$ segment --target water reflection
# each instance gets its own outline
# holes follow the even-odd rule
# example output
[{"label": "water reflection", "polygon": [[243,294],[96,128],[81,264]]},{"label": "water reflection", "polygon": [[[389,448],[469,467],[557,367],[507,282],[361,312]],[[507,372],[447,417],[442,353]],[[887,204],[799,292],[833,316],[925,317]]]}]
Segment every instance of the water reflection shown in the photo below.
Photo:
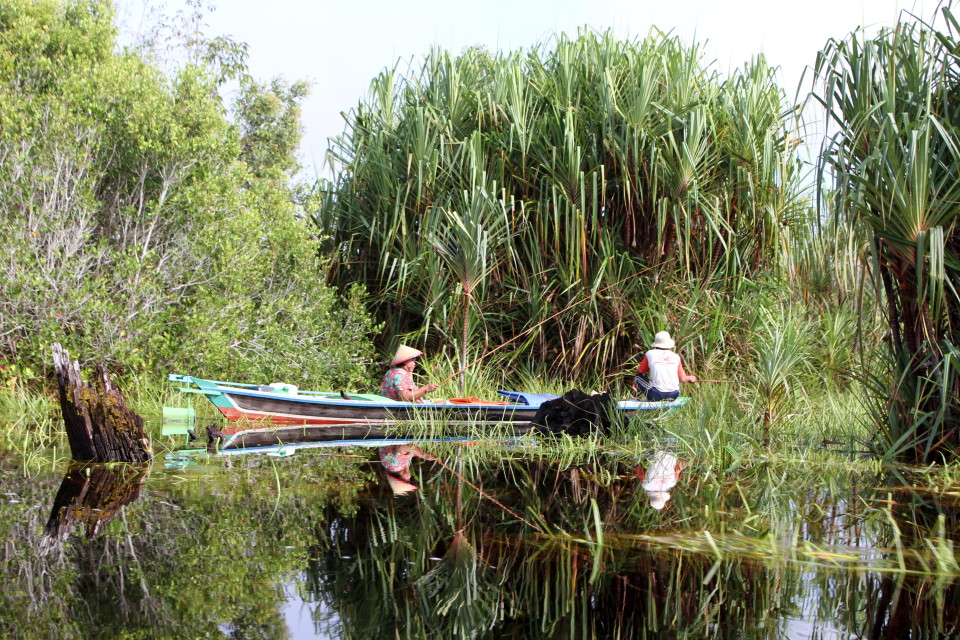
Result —
[{"label": "water reflection", "polygon": [[[382,457],[330,452],[284,458],[232,458],[232,469],[218,462],[127,477],[123,468],[71,472],[63,481],[23,477],[0,464],[0,491],[12,497],[0,505],[0,526],[5,540],[0,563],[0,637],[31,628],[35,637],[434,638],[798,638],[959,637],[958,509],[923,493],[911,493],[878,466],[853,467],[842,461],[796,466],[761,460],[719,465],[689,459],[682,482],[676,482],[682,463],[668,455],[652,455],[638,484],[632,456],[567,459],[473,452],[474,446],[455,452],[430,449],[445,465],[416,463],[413,450],[407,459],[419,499],[384,499]],[[53,494],[58,494],[46,533],[64,552],[41,555],[36,547]],[[645,486],[671,494],[668,508],[654,511]],[[91,537],[65,535],[78,522]]]},{"label": "water reflection", "polygon": [[412,475],[410,469],[412,458],[419,458],[430,461],[437,460],[434,456],[423,451],[418,446],[411,444],[402,444],[382,447],[378,450],[379,459],[385,472],[387,483],[395,495],[403,495],[417,490],[417,486],[412,481]]},{"label": "water reflection", "polygon": [[73,464],[64,476],[54,501],[39,547],[42,552],[48,552],[60,546],[76,524],[84,524],[87,540],[95,537],[100,531],[102,526],[117,515],[125,505],[129,504],[139,497],[141,488],[149,473],[149,466],[121,464],[112,465],[98,464]]},{"label": "water reflection", "polygon": [[[700,499],[677,502],[677,512],[651,519],[648,493],[673,491],[683,463],[670,454],[653,455],[644,473],[645,491],[636,499],[634,476],[591,464],[559,469],[555,462],[513,462],[494,465],[466,461],[466,476],[502,501],[552,530],[543,537],[457,482],[434,482],[416,503],[363,503],[355,517],[322,535],[307,580],[313,596],[338,612],[349,637],[524,638],[626,637],[787,638],[806,637],[867,638],[947,636],[960,634],[956,567],[939,577],[895,571],[897,556],[888,510],[866,506],[874,493],[860,484],[880,486],[882,478],[835,474],[836,493],[819,490],[796,491],[792,486],[811,486],[814,471],[784,483],[784,470],[765,464],[739,469],[729,483],[700,486]],[[858,541],[877,558],[862,558],[879,564],[846,568],[839,562],[852,557],[841,545]],[[723,534],[724,521],[745,531],[762,528],[751,537],[738,532]],[[946,535],[956,538],[956,514],[947,515]],[[918,553],[929,546],[932,532],[927,529],[916,543]],[[901,526],[919,521],[916,513],[902,513]],[[824,547],[789,542],[799,534]],[[464,490],[461,512],[453,492]],[[444,532],[457,526],[452,540]]]},{"label": "water reflection", "polygon": [[684,463],[678,460],[673,454],[660,450],[653,454],[645,471],[638,469],[637,473],[642,482],[642,487],[645,491],[650,502],[650,506],[656,510],[662,510],[670,497],[670,491],[677,483]]}]

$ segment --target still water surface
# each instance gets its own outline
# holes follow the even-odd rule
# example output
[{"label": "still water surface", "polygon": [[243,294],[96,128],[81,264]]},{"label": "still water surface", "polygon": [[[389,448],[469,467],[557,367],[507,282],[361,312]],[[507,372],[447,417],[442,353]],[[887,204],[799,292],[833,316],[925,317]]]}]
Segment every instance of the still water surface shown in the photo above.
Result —
[{"label": "still water surface", "polygon": [[253,456],[183,458],[146,467],[45,465],[45,471],[30,470],[14,455],[0,461],[0,524],[4,535],[0,636],[38,638],[960,638],[960,593],[957,586],[958,490],[930,478],[840,454],[818,454],[805,459],[679,460],[674,453],[652,451],[638,457],[612,450],[577,459],[531,450],[449,446],[433,450],[440,461],[414,459],[410,469],[416,490],[397,496],[391,489],[376,449],[304,450],[291,457]]}]

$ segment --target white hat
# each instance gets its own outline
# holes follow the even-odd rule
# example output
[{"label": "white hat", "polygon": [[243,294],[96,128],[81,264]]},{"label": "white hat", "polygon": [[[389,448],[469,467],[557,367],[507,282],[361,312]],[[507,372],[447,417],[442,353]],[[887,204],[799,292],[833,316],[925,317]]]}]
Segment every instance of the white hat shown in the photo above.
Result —
[{"label": "white hat", "polygon": [[650,505],[653,509],[660,510],[663,508],[670,497],[670,493],[667,491],[648,491],[647,494],[650,500]]},{"label": "white hat", "polygon": [[662,331],[657,333],[651,346],[655,348],[666,349],[671,349],[675,346],[675,342],[667,331]]},{"label": "white hat", "polygon": [[406,362],[423,354],[423,352],[408,346],[402,345],[397,350],[395,356],[391,362],[391,366],[395,366]]}]

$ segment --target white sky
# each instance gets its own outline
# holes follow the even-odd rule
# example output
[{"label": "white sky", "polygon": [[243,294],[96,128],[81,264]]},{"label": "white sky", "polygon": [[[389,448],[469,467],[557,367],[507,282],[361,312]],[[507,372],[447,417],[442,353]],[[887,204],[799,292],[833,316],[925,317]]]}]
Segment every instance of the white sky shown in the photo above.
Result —
[{"label": "white sky", "polygon": [[[814,63],[817,52],[830,37],[841,38],[860,25],[871,30],[894,23],[903,8],[928,19],[936,6],[936,0],[581,0],[492,0],[468,2],[453,0],[221,0],[207,17],[208,35],[226,35],[249,44],[249,66],[253,75],[263,81],[279,75],[289,80],[310,80],[313,89],[303,105],[304,137],[300,154],[307,175],[320,175],[329,138],[343,132],[343,112],[352,108],[367,91],[371,79],[387,66],[419,56],[435,44],[457,53],[471,45],[484,45],[492,51],[526,49],[560,31],[575,34],[578,27],[586,25],[627,37],[644,37],[652,26],[677,34],[685,41],[705,41],[707,53],[724,73],[741,65],[756,53],[764,52],[772,65],[780,66],[783,86],[792,97],[805,68]],[[132,37],[140,26],[145,0],[118,0],[121,27]],[[168,0],[164,12],[171,14],[185,6],[184,0]]]}]

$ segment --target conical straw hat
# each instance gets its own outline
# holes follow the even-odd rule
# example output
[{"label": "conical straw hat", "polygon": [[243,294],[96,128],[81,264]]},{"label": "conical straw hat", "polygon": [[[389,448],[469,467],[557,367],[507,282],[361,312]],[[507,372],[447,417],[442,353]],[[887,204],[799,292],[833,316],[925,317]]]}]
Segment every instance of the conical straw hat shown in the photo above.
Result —
[{"label": "conical straw hat", "polygon": [[408,346],[402,345],[397,350],[395,356],[391,362],[391,366],[395,366],[406,362],[423,354],[423,352]]},{"label": "conical straw hat", "polygon": [[387,474],[387,480],[392,490],[395,495],[402,495],[417,490],[417,486],[411,483],[401,479],[391,474]]}]

